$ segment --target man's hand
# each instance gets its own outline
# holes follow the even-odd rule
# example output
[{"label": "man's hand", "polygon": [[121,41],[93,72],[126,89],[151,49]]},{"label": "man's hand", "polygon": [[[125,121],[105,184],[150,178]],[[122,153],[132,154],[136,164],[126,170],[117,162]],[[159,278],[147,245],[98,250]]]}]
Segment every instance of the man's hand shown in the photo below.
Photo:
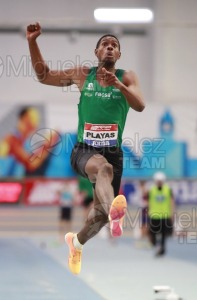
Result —
[{"label": "man's hand", "polygon": [[118,79],[114,73],[108,71],[103,67],[102,66],[101,73],[101,77],[103,80],[105,84],[105,86],[113,86],[120,90],[121,92],[125,97],[130,107],[137,111],[142,112],[145,107],[141,91],[140,90],[138,81],[136,76],[132,71],[124,73],[122,82]]},{"label": "man's hand", "polygon": [[122,84],[119,80],[114,73],[107,71],[103,66],[102,71],[102,75],[103,73],[102,77],[105,83],[109,86],[113,86],[117,88],[121,88],[120,87]]},{"label": "man's hand", "polygon": [[41,33],[41,27],[39,23],[37,21],[35,24],[31,24],[27,26],[26,37],[29,42],[35,40],[36,40],[36,39]]}]

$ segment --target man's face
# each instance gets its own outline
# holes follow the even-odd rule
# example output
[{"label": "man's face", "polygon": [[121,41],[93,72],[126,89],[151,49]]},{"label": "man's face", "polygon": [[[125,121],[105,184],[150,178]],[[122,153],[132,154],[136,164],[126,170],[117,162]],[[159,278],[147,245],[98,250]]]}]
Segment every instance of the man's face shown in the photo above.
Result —
[{"label": "man's face", "polygon": [[157,180],[156,183],[157,187],[160,188],[163,186],[163,181],[161,180]]},{"label": "man's face", "polygon": [[119,49],[119,45],[117,40],[113,37],[107,36],[101,40],[98,48],[96,50],[95,48],[95,53],[99,61],[99,62],[103,62],[107,65],[114,65],[116,62],[120,57],[121,53]]}]

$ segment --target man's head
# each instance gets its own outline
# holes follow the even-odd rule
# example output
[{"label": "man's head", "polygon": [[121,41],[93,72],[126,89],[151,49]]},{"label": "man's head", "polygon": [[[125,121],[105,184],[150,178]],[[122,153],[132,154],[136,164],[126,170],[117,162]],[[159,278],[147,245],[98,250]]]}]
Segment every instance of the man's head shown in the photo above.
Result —
[{"label": "man's head", "polygon": [[159,187],[163,186],[164,182],[165,184],[166,179],[166,175],[162,172],[156,172],[153,177],[155,184]]},{"label": "man's head", "polygon": [[111,37],[115,39],[117,41],[119,48],[120,51],[120,43],[118,39],[115,35],[110,34],[106,34],[102,36],[98,41],[96,45],[96,49],[98,49],[100,44],[102,40],[103,39],[107,37]]},{"label": "man's head", "polygon": [[121,55],[120,48],[120,43],[117,37],[111,34],[106,34],[99,39],[96,45],[95,54],[97,57],[100,63],[103,63],[103,66],[109,67],[113,67],[118,59],[119,59]]}]

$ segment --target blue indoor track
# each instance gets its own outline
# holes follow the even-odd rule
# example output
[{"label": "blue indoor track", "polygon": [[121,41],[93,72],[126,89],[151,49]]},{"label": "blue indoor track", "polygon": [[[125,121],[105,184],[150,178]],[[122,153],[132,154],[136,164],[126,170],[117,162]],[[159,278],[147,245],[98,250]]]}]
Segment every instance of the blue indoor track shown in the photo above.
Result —
[{"label": "blue indoor track", "polygon": [[[57,208],[27,208],[21,207],[11,208],[2,206],[0,212],[0,294],[0,300],[132,300],[147,300],[166,299],[160,295],[155,295],[153,291],[153,285],[170,285],[185,300],[197,300],[197,243],[194,235],[186,240],[175,237],[168,241],[166,256],[157,258],[154,254],[155,250],[151,248],[147,244],[134,240],[127,227],[122,238],[112,240],[107,237],[105,232],[96,236],[85,245],[83,252],[82,272],[79,276],[72,275],[69,271],[67,265],[68,250],[63,239],[63,234],[58,231],[58,213]],[[77,212],[73,227],[80,226],[80,212]]]}]

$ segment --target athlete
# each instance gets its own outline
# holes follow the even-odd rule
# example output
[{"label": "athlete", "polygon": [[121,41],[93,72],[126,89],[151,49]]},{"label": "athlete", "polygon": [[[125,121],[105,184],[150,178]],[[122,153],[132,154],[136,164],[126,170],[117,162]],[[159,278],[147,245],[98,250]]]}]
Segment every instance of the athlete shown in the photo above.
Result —
[{"label": "athlete", "polygon": [[102,227],[110,221],[110,227],[112,236],[120,236],[122,233],[122,223],[126,210],[127,205],[125,197],[119,194],[120,183],[122,174],[123,156],[121,148],[122,136],[127,114],[130,107],[139,112],[143,111],[145,106],[138,80],[134,72],[115,68],[116,61],[120,59],[121,56],[119,40],[114,35],[108,34],[101,37],[96,45],[95,54],[98,60],[98,67],[77,66],[69,69],[59,71],[49,69],[42,56],[36,41],[37,37],[41,34],[41,27],[38,22],[27,27],[27,36],[33,68],[40,82],[44,84],[56,86],[67,86],[76,84],[81,94],[78,109],[78,141],[73,150],[71,156],[71,163],[74,169],[81,175],[88,178],[93,183],[94,189],[94,206],[91,210],[84,226],[80,232],[76,234],[72,233],[66,233],[65,238],[69,248],[69,265],[70,271],[74,274],[79,274],[81,269],[82,248],[85,243],[99,232]]}]

